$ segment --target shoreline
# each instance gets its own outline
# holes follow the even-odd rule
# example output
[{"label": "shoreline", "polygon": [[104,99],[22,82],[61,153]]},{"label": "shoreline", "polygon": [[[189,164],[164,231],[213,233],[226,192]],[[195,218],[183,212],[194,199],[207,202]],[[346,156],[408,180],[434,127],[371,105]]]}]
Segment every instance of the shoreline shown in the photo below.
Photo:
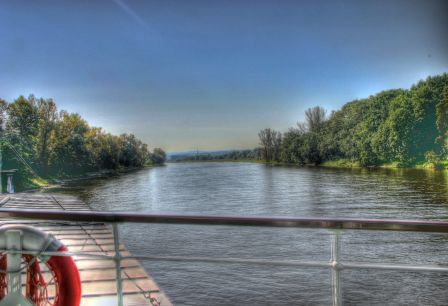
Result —
[{"label": "shoreline", "polygon": [[[347,169],[405,169],[409,170],[411,169],[431,171],[444,171],[448,172],[448,163],[443,163],[443,168],[439,168],[432,166],[427,163],[417,164],[406,166],[401,165],[397,162],[375,166],[360,166],[359,163],[346,160],[339,160],[327,161],[317,165],[309,164],[302,165],[298,164],[291,164],[279,162],[268,162],[260,160],[244,159],[240,159],[236,160],[232,159],[218,159],[216,160],[195,160],[173,161],[167,161],[166,164],[187,163],[207,163],[216,162],[223,163],[227,162],[232,163],[250,163],[263,164],[268,166],[283,167],[297,167]],[[143,167],[135,168],[128,168],[93,171],[78,175],[68,176],[60,178],[33,178],[28,181],[30,182],[26,187],[16,190],[19,192],[25,192],[48,191],[59,188],[69,183],[93,179],[109,178],[156,167],[163,166],[165,165],[151,165]]]},{"label": "shoreline", "polygon": [[421,170],[444,171],[448,171],[448,162],[442,163],[442,169],[427,163],[420,163],[407,166],[402,165],[398,162],[391,163],[374,166],[362,166],[358,163],[347,160],[338,160],[326,161],[322,163],[317,165],[311,164],[293,164],[278,162],[268,162],[260,160],[242,159],[235,160],[231,159],[218,159],[214,160],[193,160],[171,161],[166,162],[171,164],[182,163],[198,163],[221,162],[242,162],[263,164],[271,166],[305,167],[339,168],[342,169],[416,169]]},{"label": "shoreline", "polygon": [[29,192],[44,191],[48,191],[59,188],[63,186],[68,183],[87,180],[91,179],[95,179],[108,178],[123,175],[129,173],[135,172],[141,170],[153,168],[159,166],[152,165],[142,167],[136,167],[116,169],[104,170],[93,171],[78,175],[60,177],[58,178],[37,178],[35,177],[30,179],[29,182],[25,188],[18,189],[17,192]]}]

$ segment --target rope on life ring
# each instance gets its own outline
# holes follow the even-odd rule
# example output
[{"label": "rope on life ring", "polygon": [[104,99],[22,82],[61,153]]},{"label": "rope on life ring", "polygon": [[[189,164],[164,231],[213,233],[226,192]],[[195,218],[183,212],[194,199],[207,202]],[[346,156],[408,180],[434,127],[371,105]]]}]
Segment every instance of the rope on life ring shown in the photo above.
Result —
[{"label": "rope on life ring", "polygon": [[[36,255],[38,256],[22,254],[22,265],[26,271],[26,283],[25,298],[35,305],[74,306],[79,306],[81,298],[81,283],[79,273],[74,260],[69,256],[54,256],[48,257]],[[30,252],[66,252],[67,248],[61,242],[51,235],[30,226],[20,225],[4,225],[0,227],[0,250],[7,250],[7,231],[17,231],[21,233],[21,246],[23,253]],[[7,297],[8,293],[8,287],[7,258],[6,254],[0,254],[0,301]],[[48,286],[53,284],[54,290],[49,293]],[[43,274],[51,274],[50,280],[46,279]],[[45,269],[47,273],[43,272],[42,265],[46,265]]]}]

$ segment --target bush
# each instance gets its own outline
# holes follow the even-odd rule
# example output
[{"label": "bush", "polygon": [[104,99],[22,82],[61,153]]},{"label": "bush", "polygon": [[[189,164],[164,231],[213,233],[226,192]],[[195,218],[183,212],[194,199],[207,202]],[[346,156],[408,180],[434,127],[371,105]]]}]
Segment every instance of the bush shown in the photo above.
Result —
[{"label": "bush", "polygon": [[440,169],[439,170],[444,168],[444,166],[441,160],[439,155],[438,155],[433,151],[428,151],[426,152],[425,153],[425,159],[426,161],[425,166],[429,168],[438,169]]}]

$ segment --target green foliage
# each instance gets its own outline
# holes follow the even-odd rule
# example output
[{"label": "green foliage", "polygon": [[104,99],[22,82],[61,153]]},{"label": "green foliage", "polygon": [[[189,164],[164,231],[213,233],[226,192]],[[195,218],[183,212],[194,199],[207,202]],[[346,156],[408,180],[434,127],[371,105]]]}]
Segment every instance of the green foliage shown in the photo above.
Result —
[{"label": "green foliage", "polygon": [[281,158],[282,161],[288,164],[298,164],[302,165],[306,163],[301,153],[301,149],[304,144],[303,134],[298,130],[294,129],[290,129],[289,131],[284,134],[283,139]]},{"label": "green foliage", "polygon": [[425,154],[425,159],[426,161],[425,166],[430,168],[437,169],[442,169],[444,168],[444,164],[443,166],[442,161],[439,155],[438,155],[433,151],[427,151]]},{"label": "green foliage", "polygon": [[416,119],[415,118],[415,114],[412,107],[412,103],[409,94],[405,93],[396,98],[391,103],[389,116],[381,123],[372,140],[375,152],[379,157],[382,162],[389,162],[393,161],[406,162],[412,157],[411,152],[411,148],[413,140],[413,132]]},{"label": "green foliage", "polygon": [[337,160],[329,160],[322,163],[321,165],[326,167],[330,167],[341,168],[339,167],[346,168],[357,168],[362,166],[358,163],[360,162],[356,162],[346,159],[339,159]]},{"label": "green foliage", "polygon": [[436,124],[440,135],[435,142],[439,143],[442,147],[442,153],[444,157],[448,157],[448,84],[444,88],[441,99],[439,101],[436,106]]},{"label": "green foliage", "polygon": [[[18,169],[16,180],[19,188],[35,185],[36,177],[56,177],[78,175],[88,172],[106,169],[115,169],[127,167],[142,167],[149,163],[154,162],[146,144],[141,141],[131,134],[116,136],[104,132],[101,128],[91,127],[80,115],[57,110],[56,104],[50,99],[37,99],[32,95],[27,98],[20,96],[10,104],[0,99],[0,121],[5,123],[5,130],[1,129],[1,143],[3,154],[3,169]],[[156,148],[155,153],[158,163],[163,163],[165,159],[163,150]]]},{"label": "green foliage", "polygon": [[272,161],[276,162],[280,161],[281,154],[282,138],[282,134],[274,130],[268,128],[260,131],[258,135],[259,136],[260,144],[262,147],[262,157],[267,163]]},{"label": "green foliage", "polygon": [[362,166],[377,166],[387,164],[398,164],[402,166],[426,162],[431,159],[430,163],[437,164],[431,157],[436,156],[441,159],[446,159],[448,152],[448,74],[430,77],[406,90],[401,89],[384,91],[365,99],[352,101],[344,105],[340,110],[332,112],[328,118],[325,117],[325,111],[317,106],[305,112],[307,122],[298,124],[298,129],[292,129],[283,134],[283,139],[280,157],[282,162],[298,164],[319,164],[323,162],[344,160]]},{"label": "green foliage", "polygon": [[159,148],[155,148],[151,154],[150,155],[150,160],[153,165],[162,165],[165,163],[166,159],[166,154],[163,150]]},{"label": "green foliage", "polygon": [[261,150],[257,149],[253,150],[237,150],[222,152],[201,153],[190,155],[185,155],[181,154],[177,155],[174,155],[170,157],[169,161],[174,162],[180,162],[203,161],[242,161],[240,160],[249,161],[247,160],[253,161],[261,159]]}]

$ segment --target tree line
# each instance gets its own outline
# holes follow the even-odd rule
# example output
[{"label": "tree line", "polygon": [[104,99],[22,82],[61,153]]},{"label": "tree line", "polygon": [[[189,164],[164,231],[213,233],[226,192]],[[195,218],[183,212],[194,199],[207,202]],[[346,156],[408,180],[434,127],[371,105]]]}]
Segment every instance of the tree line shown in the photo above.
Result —
[{"label": "tree line", "polygon": [[255,149],[239,150],[234,150],[223,152],[210,152],[187,155],[183,154],[173,155],[168,159],[168,162],[182,162],[205,161],[226,161],[249,160],[254,160],[259,159],[261,155],[260,152],[260,148]]},{"label": "tree line", "polygon": [[333,111],[328,115],[325,109],[318,106],[308,109],[305,113],[305,122],[301,122],[284,133],[268,128],[259,132],[261,158],[268,162],[277,162],[291,164],[310,164],[317,165],[325,162],[343,160],[363,166],[377,166],[385,164],[394,163],[398,166],[409,166],[425,162],[437,167],[442,167],[448,158],[448,74],[441,75],[428,78],[415,84],[409,89],[397,89],[384,91],[364,99],[357,100],[347,103],[339,110]]},{"label": "tree line", "polygon": [[3,169],[18,169],[19,183],[25,181],[27,177],[34,175],[46,178],[78,175],[88,172],[106,169],[137,168],[152,164],[164,164],[166,157],[165,153],[162,149],[157,148],[150,152],[147,145],[132,134],[113,135],[98,127],[92,127],[78,114],[57,109],[56,103],[52,99],[36,98],[33,94],[26,98],[22,95],[10,103],[0,99],[1,147],[3,155]]}]

